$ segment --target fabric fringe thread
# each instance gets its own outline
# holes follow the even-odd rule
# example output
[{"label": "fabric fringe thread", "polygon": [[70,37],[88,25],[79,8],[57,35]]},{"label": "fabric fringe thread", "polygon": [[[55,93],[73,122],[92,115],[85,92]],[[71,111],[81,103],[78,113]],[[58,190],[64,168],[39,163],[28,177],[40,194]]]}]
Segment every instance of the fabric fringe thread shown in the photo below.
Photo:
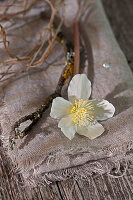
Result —
[{"label": "fabric fringe thread", "polygon": [[[24,179],[24,183],[23,187],[30,187],[30,188],[38,186],[47,185],[51,184],[52,182],[66,180],[72,178],[75,180],[92,180],[89,178],[93,175],[100,175],[105,174],[113,178],[118,178],[124,176],[129,168],[133,168],[133,162],[132,164],[133,159],[132,152],[133,147],[133,143],[129,141],[129,143],[124,144],[120,147],[115,147],[106,149],[102,149],[103,155],[105,150],[110,152],[110,157],[105,158],[97,160],[98,161],[89,161],[89,162],[85,164],[80,166],[63,169],[46,173],[39,173],[39,170],[36,170],[34,166],[32,165],[32,169],[30,171],[28,166],[32,164],[30,163],[25,161],[23,164],[23,167],[21,167],[17,166],[17,161],[15,162],[15,158],[12,157],[12,159],[13,163],[16,163],[16,166],[14,166],[14,169],[17,174],[22,174],[22,175]],[[3,137],[1,138],[6,145],[7,143],[7,138]]]},{"label": "fabric fringe thread", "polygon": [[[133,163],[127,159],[123,159],[119,161],[113,161],[110,159],[106,159],[108,160],[102,160],[96,161],[89,163],[83,164],[85,165],[69,168],[60,170],[46,173],[41,174],[37,175],[35,170],[31,176],[29,176],[29,173],[23,172],[24,182],[25,180],[24,186],[32,188],[33,187],[40,186],[45,186],[51,184],[52,182],[59,181],[63,181],[72,178],[75,180],[86,180],[90,181],[92,175],[95,176],[106,174],[106,175],[111,177],[113,178],[117,178],[122,177],[126,174],[127,170],[133,167]],[[16,168],[16,172],[19,174],[22,173],[23,170]]]}]

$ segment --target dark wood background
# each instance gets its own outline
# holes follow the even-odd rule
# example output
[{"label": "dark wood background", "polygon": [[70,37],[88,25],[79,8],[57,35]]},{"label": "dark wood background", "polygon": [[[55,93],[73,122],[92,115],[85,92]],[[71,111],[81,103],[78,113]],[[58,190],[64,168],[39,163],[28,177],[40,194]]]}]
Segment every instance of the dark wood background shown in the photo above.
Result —
[{"label": "dark wood background", "polygon": [[[26,188],[22,187],[23,180],[21,176],[16,174],[13,169],[12,164],[9,160],[5,155],[4,150],[0,146],[0,200],[133,200],[133,170],[127,171],[126,175],[118,179],[110,177],[106,175],[100,176],[102,175],[92,177],[90,181],[75,181],[72,179],[66,181],[58,182],[54,183],[49,186],[42,186],[41,188],[37,188],[30,190]],[[108,17],[116,37],[119,43],[121,48],[125,54],[132,70],[133,70],[133,9],[133,0],[102,0]]]}]

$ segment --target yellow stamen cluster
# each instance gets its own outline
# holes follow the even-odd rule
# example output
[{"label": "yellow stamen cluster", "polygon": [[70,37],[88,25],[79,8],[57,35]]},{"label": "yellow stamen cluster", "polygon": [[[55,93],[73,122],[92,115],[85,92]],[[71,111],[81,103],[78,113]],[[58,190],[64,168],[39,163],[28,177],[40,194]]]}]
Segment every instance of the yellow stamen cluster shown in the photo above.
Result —
[{"label": "yellow stamen cluster", "polygon": [[72,119],[74,123],[75,124],[81,126],[86,126],[93,123],[94,121],[94,107],[89,100],[88,100],[78,99],[80,100],[75,100],[75,102],[71,109],[71,113],[73,114]]}]

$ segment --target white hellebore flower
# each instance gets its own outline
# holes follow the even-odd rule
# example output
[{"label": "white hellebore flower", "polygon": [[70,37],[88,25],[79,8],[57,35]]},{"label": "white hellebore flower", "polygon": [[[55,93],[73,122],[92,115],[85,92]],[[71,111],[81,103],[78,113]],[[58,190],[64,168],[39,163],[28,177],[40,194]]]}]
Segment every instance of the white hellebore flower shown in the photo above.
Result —
[{"label": "white hellebore flower", "polygon": [[70,82],[68,89],[68,97],[69,101],[68,101],[61,97],[58,97],[54,99],[52,104],[50,116],[56,119],[60,119],[58,126],[67,138],[72,139],[73,139],[76,132],[81,135],[83,135],[91,139],[93,139],[101,135],[104,131],[104,127],[96,121],[103,120],[105,120],[112,117],[114,115],[115,109],[113,105],[106,100],[88,100],[91,94],[91,82],[90,82],[85,74],[78,74],[74,76]]}]

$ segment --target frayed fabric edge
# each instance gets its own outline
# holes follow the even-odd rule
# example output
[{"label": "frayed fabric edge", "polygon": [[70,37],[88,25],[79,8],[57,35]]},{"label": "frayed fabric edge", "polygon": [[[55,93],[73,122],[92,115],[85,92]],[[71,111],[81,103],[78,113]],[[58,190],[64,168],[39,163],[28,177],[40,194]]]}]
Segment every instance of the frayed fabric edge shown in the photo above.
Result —
[{"label": "frayed fabric edge", "polygon": [[[14,166],[14,171],[15,169],[16,174],[21,174],[23,177],[24,182],[22,187],[26,187],[33,188],[37,186],[45,186],[50,184],[56,181],[61,181],[66,180],[72,178],[75,180],[91,180],[90,176],[95,175],[101,175],[105,174],[113,178],[117,178],[121,177],[125,175],[128,169],[133,167],[133,151],[132,153],[133,146],[133,142],[130,141],[125,143],[119,147],[115,147],[102,149],[103,155],[105,151],[109,151],[110,153],[109,157],[105,158],[101,158],[97,160],[93,161],[89,161],[86,163],[82,165],[58,170],[54,171],[37,174],[35,169],[33,168],[31,173],[28,169],[28,165],[26,168],[22,168],[17,166],[17,162]],[[16,163],[15,162],[11,159],[13,163],[14,164]],[[9,155],[8,153],[8,157],[10,157]]]},{"label": "frayed fabric edge", "polygon": [[[17,175],[21,175],[22,177],[23,182],[19,183],[23,188],[28,187],[29,187],[29,189],[37,187],[47,186],[56,181],[64,181],[68,179],[73,178],[74,181],[83,180],[81,181],[85,181],[87,180],[90,184],[91,182],[91,177],[93,176],[97,176],[106,174],[108,176],[112,178],[118,178],[122,177],[126,174],[127,170],[132,170],[133,168],[133,151],[129,150],[125,155],[120,155],[105,159],[100,159],[96,161],[90,161],[83,165],[64,169],[59,170],[46,173],[44,173],[37,175],[34,171],[30,176],[28,171],[27,169],[27,173],[22,173],[23,169],[20,169],[13,165],[12,164],[13,170],[16,174]],[[4,154],[5,155],[6,155],[6,151],[2,150]]]},{"label": "frayed fabric edge", "polygon": [[[28,187],[33,188],[37,186],[44,186],[49,185],[54,182],[59,181],[64,181],[68,179],[72,178],[77,181],[80,180],[85,180],[89,181],[91,180],[91,176],[96,176],[105,174],[113,178],[118,178],[122,177],[126,174],[127,170],[133,167],[132,159],[131,161],[129,158],[129,157],[123,159],[122,157],[119,161],[111,158],[107,159],[102,159],[97,161],[91,162],[89,162],[83,165],[69,168],[59,170],[51,172],[45,173],[44,173],[37,175],[33,172],[33,174],[29,176],[28,174],[23,174],[24,181],[24,186]],[[22,171],[21,170],[16,168],[16,172],[18,173],[22,173]]]},{"label": "frayed fabric edge", "polygon": [[[122,145],[121,150],[123,149],[123,153],[122,151],[121,154],[116,154],[118,153],[117,148],[113,148],[115,153],[110,157],[104,158],[99,159],[95,161],[89,161],[83,165],[62,169],[56,171],[46,172],[38,174],[36,172],[34,168],[32,169],[32,173],[30,174],[29,170],[25,168],[20,168],[14,165],[14,169],[16,173],[16,174],[20,174],[23,176],[23,180],[24,182],[22,183],[23,187],[27,187],[32,188],[39,186],[39,187],[49,185],[54,182],[59,181],[64,181],[68,179],[72,178],[75,180],[84,180],[91,181],[91,176],[96,176],[105,174],[110,177],[115,178],[123,177],[126,173],[128,169],[133,168],[133,155],[132,148],[133,150],[133,145],[132,141]],[[110,149],[112,153],[113,154],[113,149]]]}]

